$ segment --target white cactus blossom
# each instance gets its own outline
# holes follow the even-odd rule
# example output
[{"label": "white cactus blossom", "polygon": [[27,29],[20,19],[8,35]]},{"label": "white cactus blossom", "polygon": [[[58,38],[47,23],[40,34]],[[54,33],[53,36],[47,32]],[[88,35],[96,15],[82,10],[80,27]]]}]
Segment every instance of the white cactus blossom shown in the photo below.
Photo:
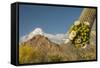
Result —
[{"label": "white cactus blossom", "polygon": [[64,43],[66,44],[71,40],[68,39],[66,39]]},{"label": "white cactus blossom", "polygon": [[87,47],[87,44],[83,45],[85,46],[82,46],[83,49]]},{"label": "white cactus blossom", "polygon": [[74,25],[79,25],[80,23],[80,21],[75,21]]},{"label": "white cactus blossom", "polygon": [[69,39],[72,40],[73,40],[73,39],[76,35],[76,31],[73,30],[69,35]]},{"label": "white cactus blossom", "polygon": [[78,40],[77,38],[77,43],[80,43],[81,41],[80,37]]},{"label": "white cactus blossom", "polygon": [[84,22],[84,24],[89,26],[90,25],[89,22]]}]

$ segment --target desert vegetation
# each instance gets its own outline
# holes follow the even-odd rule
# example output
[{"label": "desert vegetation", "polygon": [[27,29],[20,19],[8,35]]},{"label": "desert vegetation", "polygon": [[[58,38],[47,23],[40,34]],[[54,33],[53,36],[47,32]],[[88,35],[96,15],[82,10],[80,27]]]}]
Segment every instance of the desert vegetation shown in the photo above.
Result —
[{"label": "desert vegetation", "polygon": [[73,45],[71,43],[67,44],[69,45],[63,44],[57,46],[56,44],[57,47],[54,46],[56,45],[49,45],[52,47],[46,47],[42,45],[38,47],[39,46],[33,46],[29,44],[23,44],[19,46],[19,62],[20,64],[31,63],[37,63],[50,62],[54,62],[67,61],[71,61],[86,60],[95,60],[96,58],[96,45],[92,43],[87,45],[87,47],[85,48],[77,48]]}]

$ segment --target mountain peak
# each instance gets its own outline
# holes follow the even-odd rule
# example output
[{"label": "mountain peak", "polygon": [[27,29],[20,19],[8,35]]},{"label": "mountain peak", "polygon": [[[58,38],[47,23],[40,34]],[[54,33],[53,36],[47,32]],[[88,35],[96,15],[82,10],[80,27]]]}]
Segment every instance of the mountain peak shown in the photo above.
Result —
[{"label": "mountain peak", "polygon": [[30,34],[35,35],[39,35],[37,34],[42,35],[43,35],[44,32],[43,31],[41,28],[37,28],[33,30]]},{"label": "mountain peak", "polygon": [[35,30],[31,33],[43,35],[43,30],[41,28],[38,28],[34,29]]},{"label": "mountain peak", "polygon": [[41,28],[37,28],[33,30],[28,36],[29,39],[30,37],[30,39],[36,35],[43,35],[44,32],[43,31]]}]

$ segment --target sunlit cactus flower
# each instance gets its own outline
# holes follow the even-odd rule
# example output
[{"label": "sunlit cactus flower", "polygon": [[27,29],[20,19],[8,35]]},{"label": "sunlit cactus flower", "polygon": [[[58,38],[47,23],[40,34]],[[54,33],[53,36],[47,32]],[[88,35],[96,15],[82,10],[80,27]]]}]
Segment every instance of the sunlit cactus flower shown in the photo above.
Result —
[{"label": "sunlit cactus flower", "polygon": [[71,40],[68,39],[66,39],[64,43],[66,44]]},{"label": "sunlit cactus flower", "polygon": [[89,26],[90,25],[89,22],[84,22],[84,24]]},{"label": "sunlit cactus flower", "polygon": [[80,23],[80,21],[75,21],[74,25],[79,25]]},{"label": "sunlit cactus flower", "polygon": [[81,33],[82,37],[84,34],[85,33]]},{"label": "sunlit cactus flower", "polygon": [[76,31],[73,30],[69,35],[69,39],[72,40],[73,40],[73,39],[76,35]]},{"label": "sunlit cactus flower", "polygon": [[86,48],[87,46],[86,42],[85,44],[84,42],[82,45],[82,48]]},{"label": "sunlit cactus flower", "polygon": [[77,38],[77,43],[81,43],[81,38],[79,38],[78,40]]}]

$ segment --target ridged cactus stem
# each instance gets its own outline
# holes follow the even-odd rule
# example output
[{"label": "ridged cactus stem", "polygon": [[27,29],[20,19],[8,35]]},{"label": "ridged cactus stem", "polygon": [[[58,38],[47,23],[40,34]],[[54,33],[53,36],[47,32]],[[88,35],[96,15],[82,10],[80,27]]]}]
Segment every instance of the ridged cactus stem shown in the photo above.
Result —
[{"label": "ridged cactus stem", "polygon": [[96,9],[94,8],[84,8],[79,18],[79,20],[81,23],[85,22],[89,22],[90,26],[90,30],[92,26],[96,17]]}]

